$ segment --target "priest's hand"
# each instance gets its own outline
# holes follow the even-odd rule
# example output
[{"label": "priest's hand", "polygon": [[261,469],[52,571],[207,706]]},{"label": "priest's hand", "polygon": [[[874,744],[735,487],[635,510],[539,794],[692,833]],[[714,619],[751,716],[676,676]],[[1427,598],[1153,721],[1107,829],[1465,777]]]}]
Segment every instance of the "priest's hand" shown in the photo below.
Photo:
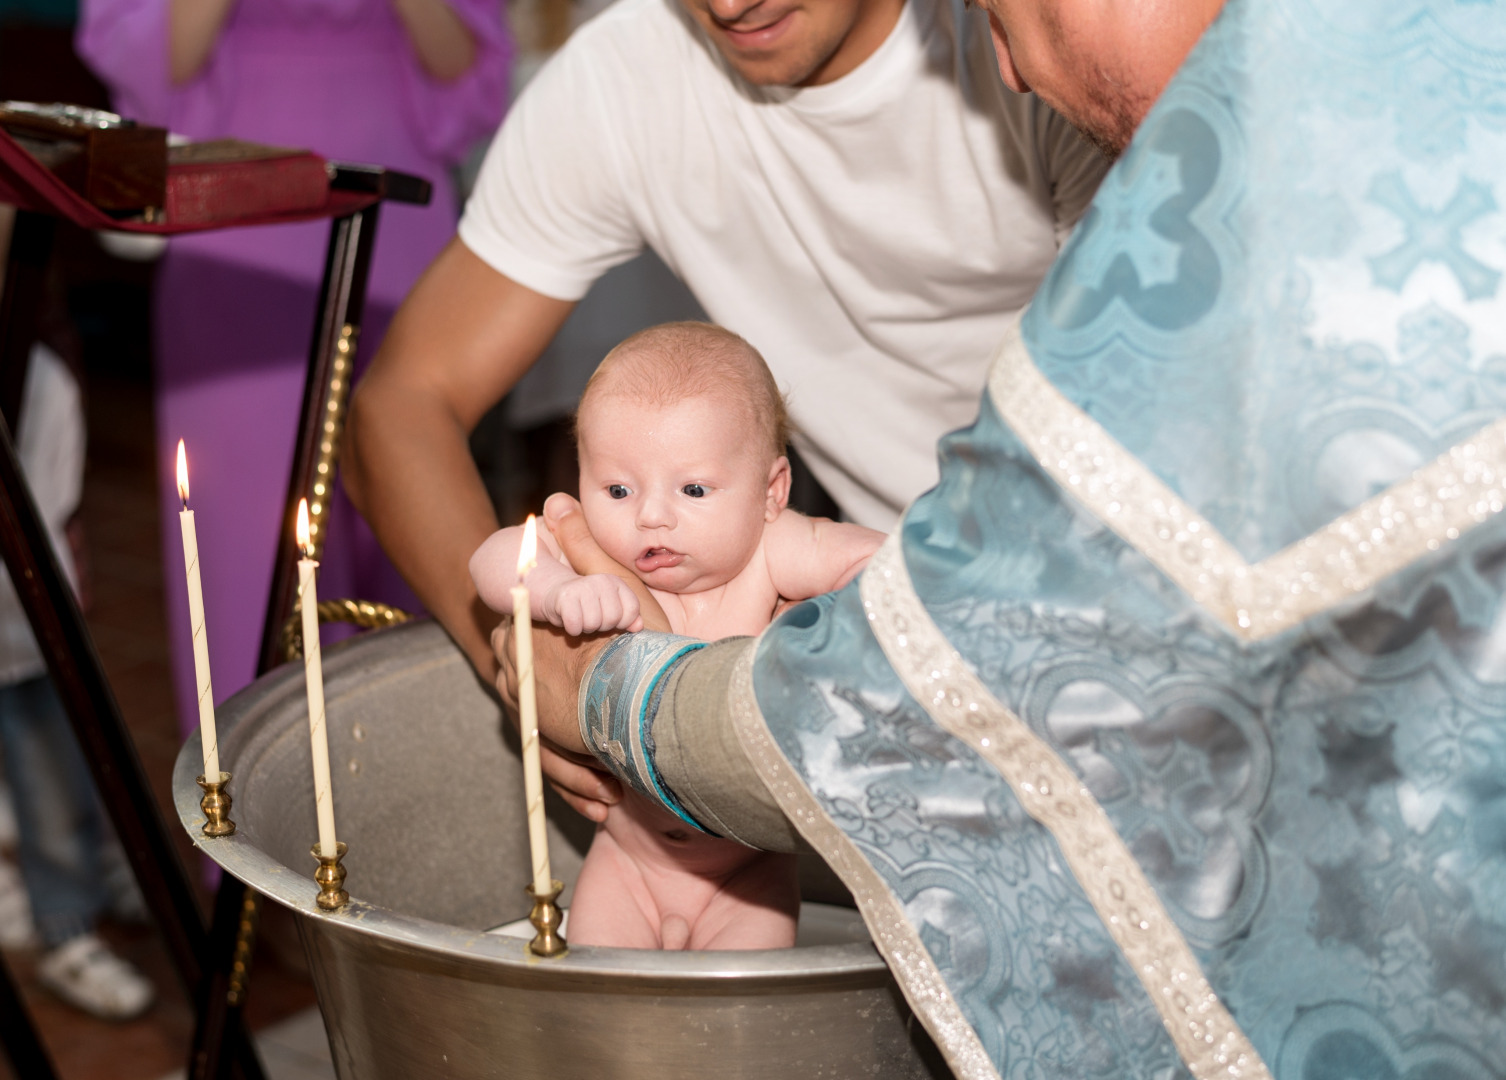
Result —
[{"label": "priest's hand", "polygon": [[[573,637],[553,626],[534,626],[534,663],[543,771],[566,802],[589,819],[599,822],[605,818],[607,807],[621,799],[621,788],[617,781],[596,769],[578,732],[578,698],[581,681],[615,634]],[[664,612],[642,581],[603,552],[591,535],[575,498],[556,494],[545,503],[543,519],[577,573],[584,575],[603,573],[618,575],[638,597],[644,628],[668,632],[670,626]],[[494,631],[492,644],[501,668],[497,687],[508,707],[516,714],[517,685],[510,619]]]},{"label": "priest's hand", "polygon": [[[541,768],[549,782],[572,808],[594,822],[604,821],[608,807],[621,799],[621,784],[598,769],[580,736],[577,718],[578,688],[586,672],[614,635],[609,634],[575,637],[552,625],[536,624],[533,629],[533,642],[537,708],[541,740]],[[517,678],[512,618],[505,618],[492,634],[492,642],[501,670],[496,684],[510,714],[517,716]]]},{"label": "priest's hand", "polygon": [[567,494],[557,493],[546,500],[543,510],[544,521],[577,574],[584,576],[603,574],[616,576],[637,596],[642,628],[667,633],[672,629],[665,613],[644,582],[630,570],[614,560],[602,550],[589,531],[578,501]]}]

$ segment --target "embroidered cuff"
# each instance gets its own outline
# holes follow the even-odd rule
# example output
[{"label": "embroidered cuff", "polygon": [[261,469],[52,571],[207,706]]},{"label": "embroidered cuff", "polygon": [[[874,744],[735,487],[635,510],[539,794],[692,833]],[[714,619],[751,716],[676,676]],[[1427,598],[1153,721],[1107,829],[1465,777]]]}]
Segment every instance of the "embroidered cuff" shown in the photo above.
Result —
[{"label": "embroidered cuff", "polygon": [[633,791],[661,805],[698,831],[710,832],[686,811],[662,782],[655,767],[652,727],[667,673],[687,655],[706,646],[706,641],[671,634],[642,632],[619,635],[600,656],[583,682],[579,702],[579,728],[583,741],[610,773]]}]

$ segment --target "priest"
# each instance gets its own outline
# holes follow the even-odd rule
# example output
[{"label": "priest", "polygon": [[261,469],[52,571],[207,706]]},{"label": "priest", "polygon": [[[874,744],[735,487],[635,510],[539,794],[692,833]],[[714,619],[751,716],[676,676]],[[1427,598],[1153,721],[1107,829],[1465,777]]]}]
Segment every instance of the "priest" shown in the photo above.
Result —
[{"label": "priest", "polygon": [[[1506,9],[1486,0],[987,0],[1002,76],[1016,90],[1028,85],[1122,156],[1030,307],[1000,342],[975,424],[940,443],[941,483],[916,502],[858,582],[789,611],[762,635],[692,650],[653,632],[539,647],[545,734],[713,831],[768,848],[814,847],[846,881],[910,1001],[960,1078],[1066,1075],[1325,1078],[1420,1074],[1481,1079],[1506,1075],[1506,315]],[[555,503],[550,517],[579,567],[593,558],[577,512]]]}]

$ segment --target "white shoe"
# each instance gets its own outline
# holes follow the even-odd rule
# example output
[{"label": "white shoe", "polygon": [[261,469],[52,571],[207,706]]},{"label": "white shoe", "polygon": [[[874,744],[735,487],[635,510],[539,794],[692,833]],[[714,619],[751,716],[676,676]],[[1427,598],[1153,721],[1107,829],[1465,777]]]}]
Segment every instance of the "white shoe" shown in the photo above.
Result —
[{"label": "white shoe", "polygon": [[6,858],[0,856],[0,947],[8,949],[22,949],[34,947],[38,941],[28,895],[18,869]]},{"label": "white shoe", "polygon": [[155,996],[154,988],[133,966],[118,957],[93,933],[85,933],[46,953],[37,966],[37,977],[42,984],[66,1002],[100,1019],[125,1020],[138,1016],[151,1004]]}]

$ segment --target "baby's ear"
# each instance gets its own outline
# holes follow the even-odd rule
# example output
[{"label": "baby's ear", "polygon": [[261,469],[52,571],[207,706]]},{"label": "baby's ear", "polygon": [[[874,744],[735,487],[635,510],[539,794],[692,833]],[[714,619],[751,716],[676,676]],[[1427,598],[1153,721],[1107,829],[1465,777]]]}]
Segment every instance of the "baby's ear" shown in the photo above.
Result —
[{"label": "baby's ear", "polygon": [[772,522],[787,506],[791,485],[791,470],[788,458],[782,455],[771,464],[769,475],[766,508],[766,521]]}]

